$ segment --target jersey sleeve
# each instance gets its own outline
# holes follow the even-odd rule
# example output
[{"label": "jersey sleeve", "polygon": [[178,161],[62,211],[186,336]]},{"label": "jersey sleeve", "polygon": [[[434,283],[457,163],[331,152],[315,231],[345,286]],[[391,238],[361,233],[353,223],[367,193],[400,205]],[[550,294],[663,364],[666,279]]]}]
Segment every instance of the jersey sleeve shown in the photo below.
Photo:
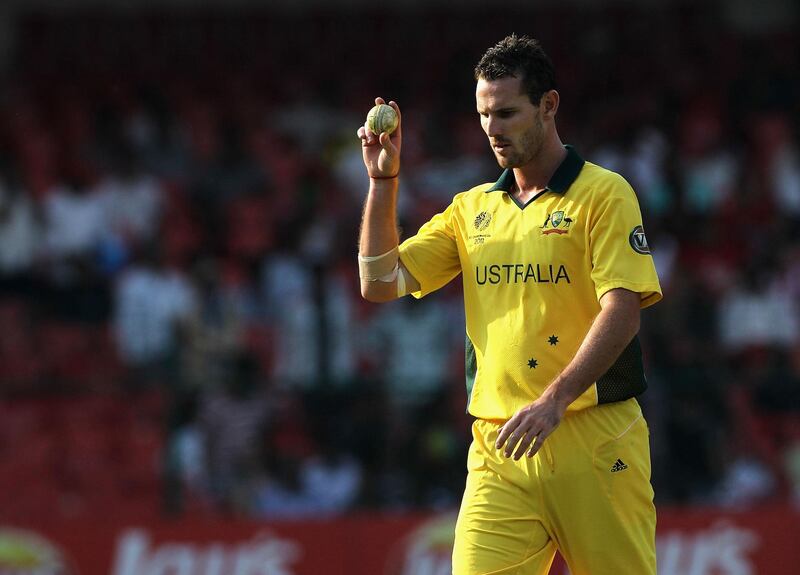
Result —
[{"label": "jersey sleeve", "polygon": [[635,193],[627,182],[621,177],[617,176],[608,190],[603,192],[603,197],[593,217],[589,231],[592,267],[591,275],[598,300],[611,289],[623,288],[640,294],[642,309],[661,300],[662,294],[655,266],[644,232],[641,213]]},{"label": "jersey sleeve", "polygon": [[453,220],[455,205],[451,204],[445,211],[436,215],[419,229],[417,234],[405,240],[399,247],[401,262],[420,284],[420,290],[411,293],[415,298],[420,298],[442,287],[454,278],[460,273],[461,268]]}]

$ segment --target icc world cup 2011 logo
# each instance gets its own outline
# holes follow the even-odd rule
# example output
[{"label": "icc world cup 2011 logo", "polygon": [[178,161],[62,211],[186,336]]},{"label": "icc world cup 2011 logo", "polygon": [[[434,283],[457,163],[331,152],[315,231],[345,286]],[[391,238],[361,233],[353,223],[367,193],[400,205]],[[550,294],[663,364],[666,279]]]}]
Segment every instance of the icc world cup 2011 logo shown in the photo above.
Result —
[{"label": "icc world cup 2011 logo", "polygon": [[485,211],[482,211],[475,217],[474,224],[475,229],[481,231],[486,230],[489,226],[492,219],[492,214]]}]

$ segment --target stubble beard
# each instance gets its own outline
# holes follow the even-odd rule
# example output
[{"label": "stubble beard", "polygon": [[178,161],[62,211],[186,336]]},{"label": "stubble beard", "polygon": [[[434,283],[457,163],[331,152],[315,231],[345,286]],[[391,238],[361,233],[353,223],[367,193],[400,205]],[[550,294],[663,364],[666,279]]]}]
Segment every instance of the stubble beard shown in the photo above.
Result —
[{"label": "stubble beard", "polygon": [[544,128],[540,119],[536,118],[533,126],[521,136],[518,146],[514,145],[514,151],[506,157],[503,157],[494,152],[499,165],[505,169],[512,169],[522,167],[531,163],[541,154],[544,142]]}]

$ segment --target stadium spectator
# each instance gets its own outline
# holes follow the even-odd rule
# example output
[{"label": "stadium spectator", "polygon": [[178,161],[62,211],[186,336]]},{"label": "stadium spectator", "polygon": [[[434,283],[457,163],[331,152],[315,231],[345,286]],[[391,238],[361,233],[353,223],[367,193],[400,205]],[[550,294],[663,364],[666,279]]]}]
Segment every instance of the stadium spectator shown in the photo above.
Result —
[{"label": "stadium spectator", "polygon": [[316,514],[320,516],[342,514],[353,509],[360,493],[363,476],[361,464],[348,452],[347,448],[335,433],[331,433],[318,443],[319,447],[318,453],[304,461],[300,473],[300,481],[309,497],[315,502]]},{"label": "stadium spectator", "polygon": [[789,348],[797,344],[800,339],[800,314],[796,303],[777,281],[775,269],[768,265],[753,265],[741,271],[732,287],[724,294],[719,307],[719,338],[724,350],[730,353],[735,353],[753,346],[775,346],[783,348]]},{"label": "stadium spectator", "polygon": [[454,349],[458,349],[463,340],[463,336],[454,335],[451,327],[463,321],[460,304],[450,305],[438,300],[427,300],[413,301],[406,297],[377,310],[364,331],[362,344],[377,379],[383,382],[390,400],[400,409],[409,409],[409,415],[421,406],[427,404],[443,390],[450,373],[453,362]]},{"label": "stadium spectator", "polygon": [[98,249],[107,229],[103,211],[103,202],[99,194],[85,182],[78,180],[65,182],[48,191],[43,204],[43,211],[45,226],[45,252],[53,267],[57,269],[64,269],[62,264],[84,262],[90,262]]},{"label": "stadium spectator", "polygon": [[31,273],[37,258],[40,254],[42,230],[41,222],[35,205],[25,190],[20,189],[17,183],[4,178],[0,182],[0,277],[4,281]]},{"label": "stadium spectator", "polygon": [[178,373],[177,368],[179,333],[197,306],[197,297],[187,276],[178,269],[170,269],[164,264],[158,247],[152,244],[142,248],[137,261],[121,274],[115,286],[114,301],[113,328],[120,357],[130,371],[129,385],[136,387],[158,384],[165,387],[176,386]]},{"label": "stadium spectator", "polygon": [[228,285],[224,263],[212,258],[202,258],[194,264],[190,278],[195,302],[181,323],[179,344],[181,384],[189,388],[198,388],[219,386],[226,380],[225,366],[243,349],[246,324],[248,317],[247,295],[238,293],[235,286]]},{"label": "stadium spectator", "polygon": [[123,149],[117,153],[112,171],[98,183],[96,192],[100,199],[103,210],[102,218],[106,228],[106,233],[130,250],[155,240],[159,228],[164,198],[159,182],[151,175],[143,171],[131,150]]},{"label": "stadium spectator", "polygon": [[198,414],[198,426],[203,439],[208,472],[208,483],[213,500],[220,511],[246,513],[248,506],[248,486],[259,465],[259,440],[262,429],[267,425],[273,409],[270,396],[262,381],[257,363],[254,358],[245,353],[241,353],[230,361],[223,383],[217,387],[204,389],[199,397]]},{"label": "stadium spectator", "polygon": [[[356,361],[354,312],[352,292],[347,279],[335,268],[312,264],[311,258],[289,253],[276,253],[264,259],[262,286],[266,310],[270,323],[279,336],[276,341],[275,360],[271,376],[277,381],[302,389],[308,389],[325,382],[340,386],[346,386],[355,379]],[[318,244],[325,245],[333,239],[324,235]]]}]

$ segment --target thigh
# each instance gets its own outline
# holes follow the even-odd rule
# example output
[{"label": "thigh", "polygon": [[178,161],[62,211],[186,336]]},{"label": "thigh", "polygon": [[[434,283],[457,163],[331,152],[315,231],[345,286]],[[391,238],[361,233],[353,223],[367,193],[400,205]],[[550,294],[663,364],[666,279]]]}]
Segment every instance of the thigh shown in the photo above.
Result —
[{"label": "thigh", "polygon": [[533,487],[535,480],[526,471],[524,461],[520,463],[498,457],[486,449],[493,449],[493,430],[486,433],[484,421],[473,427],[474,440],[470,449],[467,482],[457,522],[453,558],[453,575],[546,575],[554,558],[556,548],[540,515],[541,500]]},{"label": "thigh", "polygon": [[552,525],[559,548],[570,568],[572,575],[617,575],[621,573],[635,573],[639,575],[656,575],[655,536],[656,518],[650,475],[649,431],[637,405],[635,412],[628,407],[621,406],[605,420],[594,419],[602,416],[602,410],[586,418],[570,430],[571,434],[594,437],[595,441],[583,444],[587,449],[571,452],[576,458],[570,464],[571,473],[562,481],[553,483],[547,491],[547,499],[552,515]]}]

